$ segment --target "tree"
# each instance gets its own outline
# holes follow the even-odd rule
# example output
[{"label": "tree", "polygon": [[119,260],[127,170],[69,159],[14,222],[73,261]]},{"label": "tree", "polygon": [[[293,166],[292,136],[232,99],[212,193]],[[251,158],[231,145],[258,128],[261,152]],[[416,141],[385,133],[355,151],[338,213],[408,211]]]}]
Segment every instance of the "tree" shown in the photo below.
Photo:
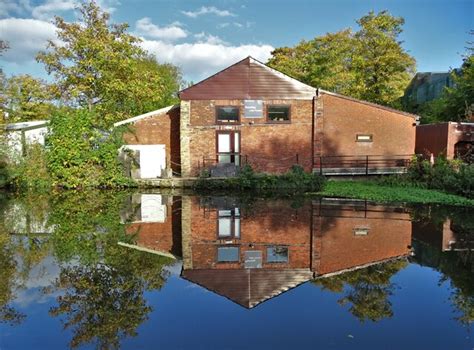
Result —
[{"label": "tree", "polygon": [[[469,41],[466,54],[464,56],[463,63],[459,72],[453,71],[451,72],[454,82],[454,87],[448,88],[446,89],[444,98],[446,103],[446,108],[443,113],[447,120],[453,121],[474,120],[474,41]],[[470,33],[474,38],[474,29]]]},{"label": "tree", "polygon": [[387,11],[383,11],[376,15],[372,11],[367,15],[357,21],[361,29],[355,35],[356,42],[358,43],[358,50],[357,59],[355,62],[355,68],[362,76],[364,87],[360,97],[366,100],[386,105],[394,105],[399,98],[403,95],[404,91],[415,71],[415,59],[408,54],[401,46],[402,42],[397,39],[402,32],[402,27],[404,23],[404,19],[400,17],[393,17]]},{"label": "tree", "polygon": [[46,139],[47,151],[47,162],[53,185],[69,188],[106,187],[130,185],[130,179],[125,177],[122,166],[117,156],[117,150],[123,145],[122,128],[113,128],[110,132],[105,132],[94,127],[94,123],[99,120],[97,112],[90,112],[84,109],[54,113],[49,124],[49,132]]},{"label": "tree", "polygon": [[415,60],[402,47],[398,38],[401,33],[404,22],[403,18],[391,16],[388,12],[384,11],[377,14],[371,12],[357,21],[360,27],[357,32],[347,29],[317,37],[310,41],[302,41],[293,48],[278,48],[272,52],[272,57],[269,61],[269,65],[310,85],[324,89],[381,104],[396,106],[415,69]]},{"label": "tree", "polygon": [[10,123],[15,122],[21,122],[35,120],[49,119],[52,112],[55,108],[51,101],[53,95],[50,86],[43,81],[35,78],[29,75],[18,75],[6,80],[4,85],[3,92],[4,110],[9,114],[5,121]]},{"label": "tree", "polygon": [[78,22],[69,23],[60,17],[55,17],[55,24],[58,29],[57,34],[57,41],[50,40],[48,46],[51,50],[40,52],[37,56],[38,61],[44,63],[48,74],[53,74],[56,80],[58,97],[72,106],[86,107],[89,111],[96,110],[98,118],[95,122],[98,126],[109,127],[116,121],[163,106],[169,82],[169,77],[162,73],[168,66],[159,66],[150,64],[150,58],[139,45],[140,39],[127,33],[128,24],[109,24],[109,13],[102,11],[95,1],[90,1],[82,4],[80,8],[80,18]]}]

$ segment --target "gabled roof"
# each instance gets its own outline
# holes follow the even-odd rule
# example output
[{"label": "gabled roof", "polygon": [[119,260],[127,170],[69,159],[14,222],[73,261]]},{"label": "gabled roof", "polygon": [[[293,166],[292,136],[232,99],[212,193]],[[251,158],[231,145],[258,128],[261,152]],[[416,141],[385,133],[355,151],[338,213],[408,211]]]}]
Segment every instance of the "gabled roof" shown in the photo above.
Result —
[{"label": "gabled roof", "polygon": [[263,302],[299,285],[311,279],[314,274],[308,269],[213,269],[204,269],[202,270],[183,270],[181,276],[185,279],[201,286],[215,293],[225,297],[246,308],[252,308]]},{"label": "gabled roof", "polygon": [[204,100],[227,99],[312,99],[315,95],[316,89],[267,66],[250,56],[223,70],[198,83],[179,92],[180,99],[185,100]]},{"label": "gabled roof", "polygon": [[171,110],[180,106],[179,104],[174,104],[176,105],[172,105],[156,110],[143,114],[127,119],[114,123],[114,127],[131,123],[150,117],[162,114],[165,114]]}]

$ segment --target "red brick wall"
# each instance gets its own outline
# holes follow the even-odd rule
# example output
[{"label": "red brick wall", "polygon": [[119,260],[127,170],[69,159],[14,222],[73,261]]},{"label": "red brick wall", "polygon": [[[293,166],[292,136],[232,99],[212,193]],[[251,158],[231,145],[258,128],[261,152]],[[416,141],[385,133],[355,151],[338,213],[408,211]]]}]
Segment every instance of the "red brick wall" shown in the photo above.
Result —
[{"label": "red brick wall", "polygon": [[[241,153],[254,168],[259,171],[276,172],[284,172],[297,162],[297,153],[299,162],[308,172],[311,168],[311,140],[312,100],[270,100],[264,101],[264,118],[243,119],[244,106],[242,100],[211,100],[199,101],[191,101],[191,110],[190,125],[192,129],[190,144],[191,165],[193,173],[198,173],[198,162],[202,162],[203,157],[215,159],[216,147],[216,130],[235,130],[241,132]],[[216,125],[215,118],[215,106],[228,106],[230,105],[240,106],[241,124],[230,126]],[[266,113],[265,106],[271,104],[286,104],[291,105],[291,123],[285,124],[274,124],[266,122]]]},{"label": "red brick wall", "polygon": [[167,168],[171,167],[175,172],[179,172],[180,156],[180,127],[179,116],[180,118],[179,108],[174,108],[166,113],[153,116],[137,121],[130,126],[130,131],[124,135],[125,144],[135,145],[140,144],[144,145],[157,144],[165,144]]},{"label": "red brick wall", "polygon": [[[324,156],[335,155],[410,155],[414,153],[415,145],[415,119],[406,115],[336,96],[325,94],[322,95],[323,103],[324,133],[322,147]],[[373,134],[373,142],[356,142],[356,134]]]}]

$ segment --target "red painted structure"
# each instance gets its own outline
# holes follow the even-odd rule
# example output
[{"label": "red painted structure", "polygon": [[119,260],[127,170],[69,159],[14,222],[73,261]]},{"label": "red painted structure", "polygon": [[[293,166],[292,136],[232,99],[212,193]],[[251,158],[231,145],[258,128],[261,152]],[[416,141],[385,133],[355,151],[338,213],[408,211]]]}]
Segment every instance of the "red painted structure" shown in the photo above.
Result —
[{"label": "red painted structure", "polygon": [[448,122],[444,123],[421,125],[417,126],[416,131],[416,142],[415,153],[423,155],[427,160],[432,153],[436,157],[442,155],[451,160],[459,158],[467,161],[472,162],[474,154],[474,123],[465,123]]}]

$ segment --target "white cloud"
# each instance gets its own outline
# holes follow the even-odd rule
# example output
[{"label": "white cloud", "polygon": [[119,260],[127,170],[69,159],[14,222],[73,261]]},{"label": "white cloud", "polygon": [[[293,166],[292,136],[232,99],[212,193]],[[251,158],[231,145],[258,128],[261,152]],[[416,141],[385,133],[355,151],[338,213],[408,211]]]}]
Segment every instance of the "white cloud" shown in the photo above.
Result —
[{"label": "white cloud", "polygon": [[31,14],[33,18],[44,20],[49,20],[55,15],[61,12],[65,12],[74,10],[77,6],[77,2],[74,0],[49,0],[45,2],[45,3],[35,7],[32,9]]},{"label": "white cloud", "polygon": [[231,25],[235,27],[240,28],[244,27],[244,25],[238,22],[234,22],[230,23],[228,22],[224,22],[226,23],[221,23],[217,25],[217,28],[225,28],[231,26]]},{"label": "white cloud", "polygon": [[[80,0],[47,0],[36,6],[32,6],[29,0],[0,0],[0,17],[10,17],[16,15],[30,15],[33,19],[50,20],[56,15],[60,15],[66,12],[73,11],[80,6],[81,2]],[[112,13],[116,10],[116,6],[120,4],[118,0],[96,0],[97,4],[101,7],[102,10],[107,12]]]},{"label": "white cloud", "polygon": [[2,39],[9,42],[10,49],[5,52],[2,57],[3,61],[19,63],[33,60],[38,51],[46,49],[48,39],[54,40],[56,37],[56,27],[51,23],[42,20],[32,19],[6,18],[8,19],[0,19],[0,31],[2,34]]},{"label": "white cloud", "polygon": [[220,17],[225,17],[229,16],[233,17],[237,16],[235,14],[227,10],[220,10],[217,8],[213,6],[208,7],[204,6],[201,7],[201,8],[195,11],[181,11],[184,15],[189,17],[192,18],[196,18],[199,16],[209,14],[213,14]]},{"label": "white cloud", "polygon": [[217,36],[203,32],[196,34],[194,36],[197,40],[198,38],[198,43],[204,43],[215,44],[220,45],[218,44],[224,45],[228,45],[228,44]]},{"label": "white cloud", "polygon": [[270,58],[273,47],[269,45],[263,44],[257,45],[253,44],[235,45],[230,45],[206,42],[188,43],[179,44],[175,45],[161,41],[143,40],[142,47],[156,56],[159,62],[166,63],[171,63],[178,66],[182,69],[185,79],[189,80],[198,81],[209,76],[226,67],[250,55],[260,61],[265,62]]},{"label": "white cloud", "polygon": [[176,23],[169,26],[164,27],[160,27],[152,23],[151,18],[145,17],[138,20],[135,25],[138,34],[145,37],[162,39],[167,40],[175,40],[187,37],[187,33]]}]

